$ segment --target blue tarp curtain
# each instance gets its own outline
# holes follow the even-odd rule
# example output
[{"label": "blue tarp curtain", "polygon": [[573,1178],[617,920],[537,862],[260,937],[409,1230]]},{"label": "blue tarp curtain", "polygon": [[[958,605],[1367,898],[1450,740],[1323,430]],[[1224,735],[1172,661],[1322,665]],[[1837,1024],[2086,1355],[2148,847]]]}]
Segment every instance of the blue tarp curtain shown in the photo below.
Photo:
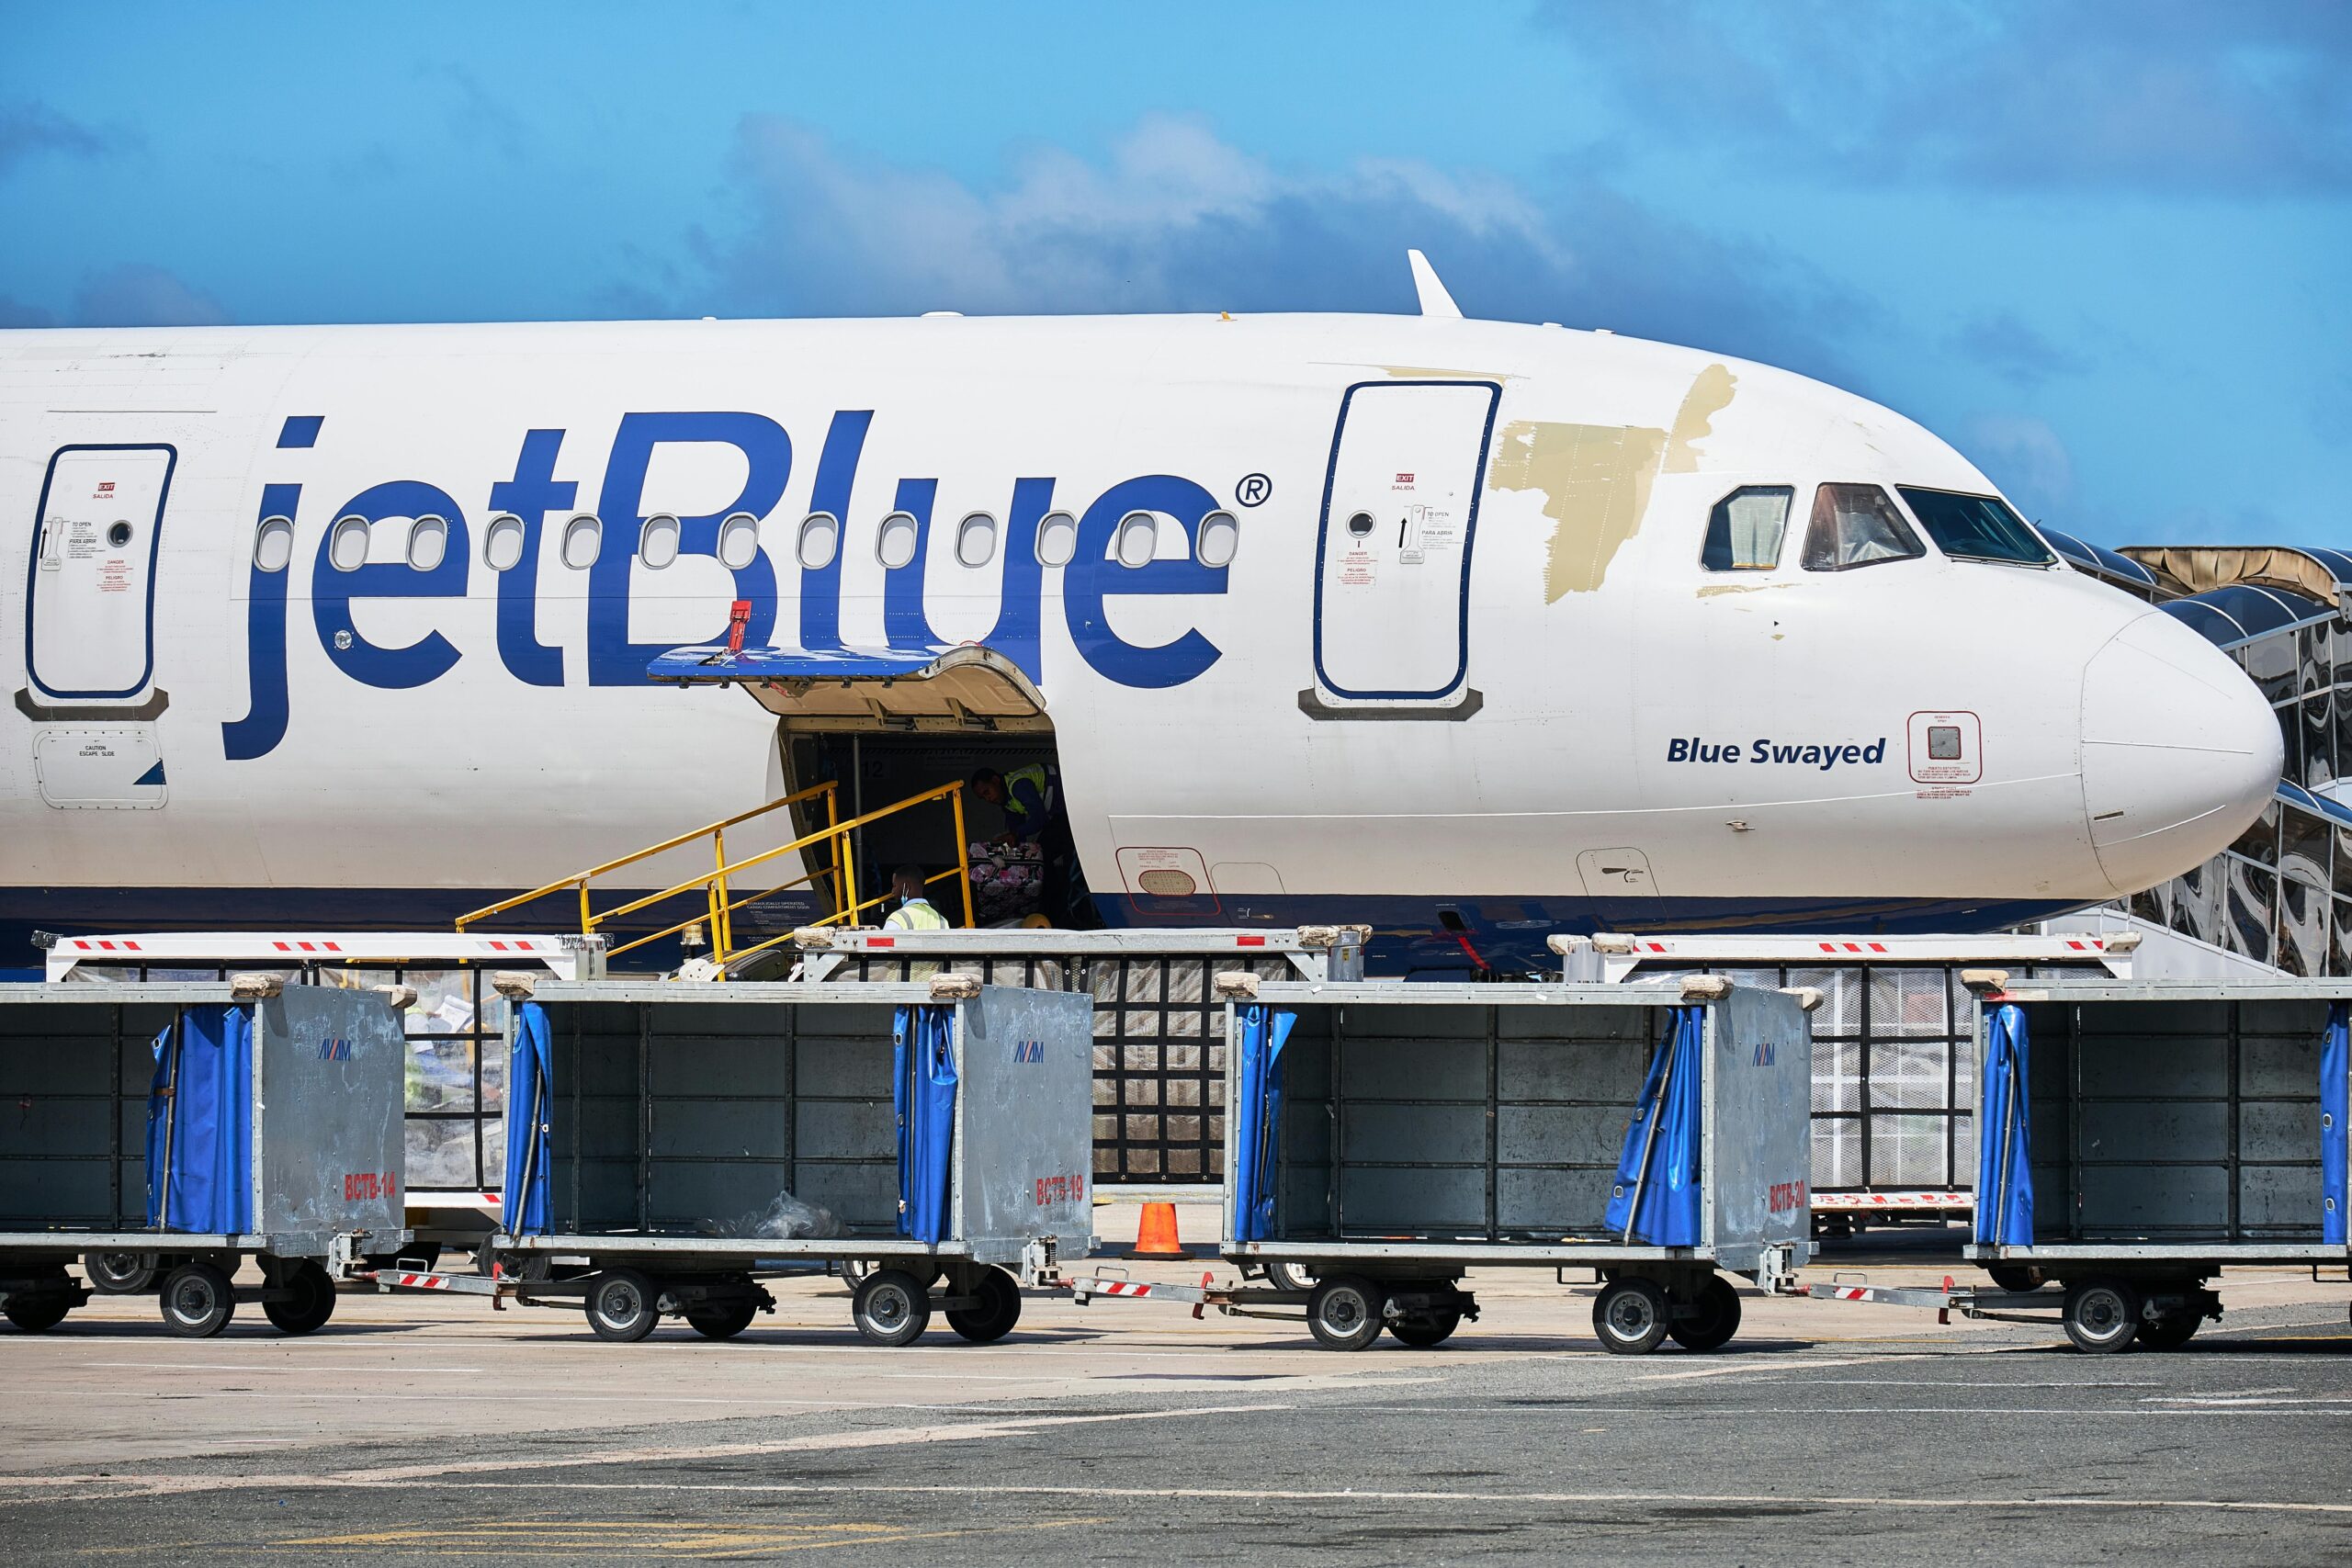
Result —
[{"label": "blue tarp curtain", "polygon": [[503,1195],[505,1230],[514,1235],[545,1234],[549,1227],[551,1201],[551,1046],[548,1021],[542,1005],[527,1001],[518,1003],[509,1067],[509,1117]]},{"label": "blue tarp curtain", "polygon": [[156,1037],[147,1128],[148,1225],[195,1234],[249,1234],[252,1224],[253,1093],[253,1017],[249,1008],[227,1004],[187,1006],[176,1022]]},{"label": "blue tarp curtain", "polygon": [[1630,1241],[1662,1247],[1691,1247],[1700,1242],[1700,1177],[1703,1006],[1670,1008],[1668,1030],[1652,1061],[1626,1137],[1604,1219],[1607,1230]]},{"label": "blue tarp curtain", "polygon": [[923,1004],[899,1008],[894,1023],[894,1095],[897,1115],[899,1186],[899,1234],[915,1240],[933,1244],[946,1240],[950,1179],[950,1156],[957,1081],[952,1042],[953,1005]]},{"label": "blue tarp curtain", "polygon": [[2012,1003],[1996,1009],[1988,1030],[1983,1065],[1978,1124],[1977,1180],[1973,1237],[1980,1245],[2026,1247],[2033,1244],[2034,1201],[2030,1156],[2028,1076],[2029,1032],[2022,1010]]},{"label": "blue tarp curtain", "polygon": [[1281,1053],[1296,1021],[1295,1014],[1278,1010],[1260,1002],[1240,1008],[1238,1103],[1233,1108],[1232,1137],[1236,1140],[1234,1212],[1238,1240],[1267,1240],[1272,1235],[1283,1077]]},{"label": "blue tarp curtain", "polygon": [[2323,1200],[2323,1241],[2332,1246],[2347,1244],[2347,1170],[2348,1139],[2352,1139],[2352,1045],[2346,1002],[2332,1003],[2321,1056],[2321,1081]]}]

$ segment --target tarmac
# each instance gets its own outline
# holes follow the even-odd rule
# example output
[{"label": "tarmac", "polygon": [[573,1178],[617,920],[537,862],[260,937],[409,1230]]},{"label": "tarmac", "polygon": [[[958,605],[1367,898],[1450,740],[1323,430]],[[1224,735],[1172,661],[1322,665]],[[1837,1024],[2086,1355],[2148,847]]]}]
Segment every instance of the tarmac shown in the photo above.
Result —
[{"label": "tarmac", "polygon": [[[2081,1355],[2052,1327],[1937,1321],[1918,1309],[1745,1296],[1745,1326],[1724,1351],[1612,1358],[1590,1337],[1589,1292],[1533,1270],[1474,1276],[1484,1315],[1438,1349],[1317,1350],[1300,1325],[1033,1294],[1012,1337],[968,1346],[939,1324],[912,1347],[875,1348],[856,1337],[838,1280],[780,1281],[778,1309],[733,1342],[707,1342],[681,1324],[634,1346],[597,1341],[572,1308],[491,1308],[479,1298],[345,1294],[325,1330],[286,1338],[249,1307],[216,1339],[167,1337],[150,1297],[103,1297],[44,1335],[0,1334],[6,1459],[0,1461],[0,1560],[14,1564],[294,1561],[383,1564],[478,1556],[596,1564],[678,1561],[1028,1563],[1044,1555],[1093,1562],[1464,1562],[1568,1559],[1638,1562],[2075,1561],[2156,1552],[2196,1562],[2340,1563],[2352,1558],[2352,1290],[2288,1271],[2233,1272],[2222,1285],[2228,1315],[2179,1351]],[[1207,1264],[1125,1264],[1138,1278],[1197,1280]],[[1933,1283],[1936,1269],[1871,1266],[1875,1282]]]}]

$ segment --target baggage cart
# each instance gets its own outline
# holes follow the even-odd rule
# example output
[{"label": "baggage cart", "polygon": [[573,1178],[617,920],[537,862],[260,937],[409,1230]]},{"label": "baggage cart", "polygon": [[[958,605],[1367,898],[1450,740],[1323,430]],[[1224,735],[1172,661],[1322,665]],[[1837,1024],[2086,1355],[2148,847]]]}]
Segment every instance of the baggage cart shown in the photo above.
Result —
[{"label": "baggage cart", "polygon": [[1439,1344],[1478,1310],[1462,1278],[1473,1268],[1592,1269],[1601,1285],[1593,1307],[1594,1330],[1611,1352],[1646,1353],[1670,1336],[1691,1349],[1715,1348],[1736,1334],[1741,1307],[1724,1272],[1774,1284],[1808,1258],[1809,1046],[1803,998],[1695,976],[1671,985],[1264,983],[1236,976],[1219,985],[1229,991],[1226,1258],[1241,1269],[1244,1282],[1227,1288],[1143,1283],[1101,1269],[1074,1283],[1079,1299],[1167,1299],[1239,1315],[1303,1317],[1315,1340],[1330,1349],[1365,1349],[1385,1331],[1415,1347]]},{"label": "baggage cart", "polygon": [[1023,928],[920,931],[809,929],[795,932],[798,977],[834,982],[923,979],[934,973],[970,974],[985,983],[1073,990],[1094,998],[1093,1179],[1099,1188],[1136,1190],[1189,1189],[1210,1200],[1222,1169],[1223,1005],[1210,983],[1218,972],[1250,972],[1263,979],[1362,980],[1369,928],[1352,924],[1268,929],[1128,929],[1082,931]]},{"label": "baggage cart", "polygon": [[2291,1266],[2330,1275],[2352,1269],[2346,1236],[2346,1100],[2352,1089],[2346,1017],[2352,980],[2163,981],[2066,978],[2014,982],[2001,971],[1971,971],[1976,998],[1973,1070],[1977,1190],[1974,1228],[1962,1255],[1991,1274],[1994,1288],[1893,1289],[1847,1283],[1808,1285],[1813,1296],[1918,1305],[1975,1317],[2061,1324],[2078,1348],[2109,1353],[2133,1344],[2176,1349],[2222,1311],[2215,1282],[2229,1266]]},{"label": "baggage cart", "polygon": [[854,987],[796,983],[725,986],[623,982],[552,984],[502,976],[514,993],[507,1192],[512,1230],[493,1239],[500,1272],[492,1279],[383,1269],[373,1276],[384,1287],[473,1291],[526,1303],[579,1306],[599,1337],[634,1342],[673,1315],[710,1339],[733,1337],[775,1303],[763,1280],[820,1271],[855,1274],[852,1320],[870,1342],[901,1346],[919,1336],[937,1311],[967,1340],[993,1341],[1018,1323],[1022,1286],[1057,1283],[1062,1260],[1090,1251],[1093,1233],[1088,1163],[1091,1004],[1080,995],[980,985],[966,976]]},{"label": "baggage cart", "polygon": [[[200,1337],[221,1333],[241,1303],[257,1303],[273,1325],[292,1335],[322,1327],[334,1309],[334,1274],[368,1251],[401,1247],[402,1079],[407,1054],[395,992],[282,985],[275,976],[243,976],[232,983],[129,984],[103,987],[0,986],[0,1311],[21,1330],[53,1328],[103,1284],[117,1290],[156,1289],[164,1324],[174,1334]],[[246,1259],[259,1264],[261,1285],[234,1282]]]}]

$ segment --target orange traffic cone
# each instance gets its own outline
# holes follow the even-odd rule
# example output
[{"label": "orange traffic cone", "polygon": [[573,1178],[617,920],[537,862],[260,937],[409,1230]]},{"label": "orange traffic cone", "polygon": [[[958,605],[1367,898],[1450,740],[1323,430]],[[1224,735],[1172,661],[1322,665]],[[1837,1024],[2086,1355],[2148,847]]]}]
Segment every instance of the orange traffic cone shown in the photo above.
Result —
[{"label": "orange traffic cone", "polygon": [[1159,1201],[1143,1204],[1136,1242],[1129,1256],[1133,1258],[1181,1258],[1189,1256],[1180,1241],[1175,1207],[1172,1202]]}]

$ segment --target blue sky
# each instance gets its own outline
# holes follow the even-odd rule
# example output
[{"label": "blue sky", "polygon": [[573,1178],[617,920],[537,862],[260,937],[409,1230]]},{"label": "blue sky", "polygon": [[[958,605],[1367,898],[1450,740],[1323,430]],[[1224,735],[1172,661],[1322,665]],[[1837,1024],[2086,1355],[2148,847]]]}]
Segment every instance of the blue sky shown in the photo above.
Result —
[{"label": "blue sky", "polygon": [[0,27],[0,325],[1155,310],[1410,310],[1404,247],[1424,247],[1471,314],[1605,327],[1784,364],[1888,402],[1952,439],[2036,516],[2108,542],[2352,542],[2343,481],[2352,442],[2352,4],[2309,3],[1627,4],[1225,6],[38,6],[16,0]]}]

